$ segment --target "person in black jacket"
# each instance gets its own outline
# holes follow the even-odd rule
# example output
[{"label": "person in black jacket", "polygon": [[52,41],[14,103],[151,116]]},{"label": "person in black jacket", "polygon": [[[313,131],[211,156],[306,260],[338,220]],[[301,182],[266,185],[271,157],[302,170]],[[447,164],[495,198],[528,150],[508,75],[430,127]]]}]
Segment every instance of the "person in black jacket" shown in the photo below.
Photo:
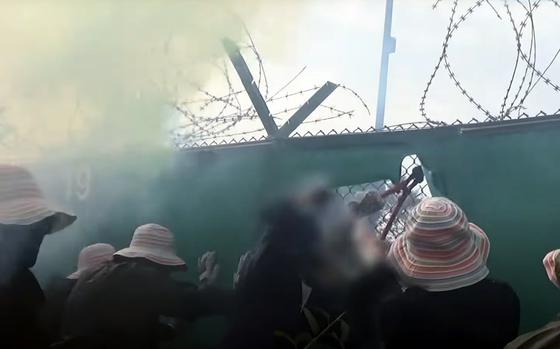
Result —
[{"label": "person in black jacket", "polygon": [[246,265],[246,270],[237,284],[237,298],[232,327],[223,342],[222,348],[275,348],[275,343],[274,331],[280,331],[290,333],[297,330],[299,315],[301,309],[302,289],[301,265],[307,263],[307,251],[312,247],[315,230],[311,221],[301,214],[291,202],[284,202],[270,209],[266,214],[267,230],[257,246],[250,254],[249,261],[245,261]]},{"label": "person in black jacket", "polygon": [[44,302],[44,295],[34,275],[29,269],[35,265],[40,247],[45,236],[62,229],[73,223],[76,217],[69,214],[52,210],[48,208],[42,193],[30,172],[20,167],[5,165],[0,165],[0,347],[5,348],[44,348],[48,343],[47,338],[41,330],[38,319],[40,310]]},{"label": "person in black jacket", "polygon": [[72,273],[65,278],[56,277],[51,280],[45,290],[46,302],[41,312],[41,322],[45,332],[49,338],[49,343],[55,343],[61,341],[61,327],[66,301],[78,279],[83,273],[89,270],[101,267],[106,263],[112,261],[115,250],[112,245],[104,243],[97,243],[88,246],[82,249],[78,257],[77,270]]},{"label": "person in black jacket", "polygon": [[174,253],[173,234],[165,227],[155,224],[147,224],[137,228],[135,232],[129,248],[118,251],[114,257],[114,261],[94,270],[89,270],[81,275],[67,302],[63,328],[63,333],[66,339],[67,347],[86,348],[125,348],[148,349],[157,348],[161,337],[161,316],[189,320],[194,320],[200,317],[227,313],[231,296],[230,292],[208,287],[200,290],[173,280],[170,276],[171,272],[187,269],[185,262]]},{"label": "person in black jacket", "polygon": [[[238,271],[235,278],[237,286],[237,305],[232,327],[222,344],[222,348],[289,348],[302,347],[318,341],[322,346],[325,339],[346,337],[347,328],[343,318],[347,295],[344,286],[364,269],[356,249],[353,231],[359,212],[371,212],[360,205],[349,207],[331,191],[321,188],[279,201],[266,209],[263,215],[265,231],[256,247],[239,261],[244,270]],[[367,200],[373,201],[371,194]]]},{"label": "person in black jacket", "polygon": [[[554,319],[542,327],[533,331],[521,335],[506,346],[505,349],[551,349],[560,348],[560,316],[557,315]],[[543,262],[547,275],[551,282],[556,288],[560,288],[560,250],[557,249],[550,252],[544,257]]]},{"label": "person in black jacket", "polygon": [[395,295],[377,307],[377,320],[382,332],[386,349],[405,348],[463,348],[500,349],[517,336],[520,318],[519,300],[513,289],[506,283],[488,278],[489,271],[486,264],[490,249],[489,239],[481,228],[469,222],[462,210],[453,202],[444,198],[426,198],[413,209],[408,220],[406,230],[391,246],[388,259],[398,273],[398,279],[404,288],[403,292]]}]

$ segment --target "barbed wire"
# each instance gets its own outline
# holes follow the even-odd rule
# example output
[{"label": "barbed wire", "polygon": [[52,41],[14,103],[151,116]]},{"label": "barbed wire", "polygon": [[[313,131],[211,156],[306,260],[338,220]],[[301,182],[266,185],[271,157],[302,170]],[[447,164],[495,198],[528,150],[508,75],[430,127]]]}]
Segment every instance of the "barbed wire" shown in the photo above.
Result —
[{"label": "barbed wire", "polygon": [[[503,19],[496,3],[489,0],[478,0],[471,3],[462,10],[458,6],[466,3],[453,0],[450,5],[451,10],[439,57],[429,78],[420,100],[419,111],[428,124],[437,125],[444,125],[427,112],[428,97],[440,68],[444,68],[447,76],[464,99],[488,120],[493,121],[507,119],[513,113],[522,114],[528,97],[538,84],[542,83],[550,87],[556,92],[560,92],[560,86],[546,75],[560,53],[560,48],[547,65],[542,68],[537,66],[537,43],[534,14],[544,0],[516,0],[515,4],[521,11],[521,19],[518,23],[511,10],[512,2],[507,0],[502,1],[507,16],[504,22],[514,33],[516,55],[505,93],[495,113],[476,98],[463,83],[452,65],[449,48],[455,35],[468,19],[482,7],[488,5],[499,20]],[[263,128],[252,128],[259,117],[254,108],[248,101],[244,90],[233,83],[238,80],[230,76],[229,62],[224,61],[221,71],[225,78],[227,93],[217,94],[198,88],[202,98],[180,102],[179,107],[188,104],[189,108],[177,108],[185,117],[182,127],[184,139],[190,142],[194,140],[221,139],[234,136],[264,132]],[[263,60],[249,32],[246,28],[247,41],[238,45],[252,62],[258,66],[255,82],[260,90],[271,111],[272,116],[280,126],[292,113],[302,107],[302,100],[318,90],[320,85],[293,91],[292,84],[300,78],[307,67],[302,68],[277,90],[271,92]],[[331,114],[321,114],[317,111],[303,124],[316,123],[354,115],[354,110],[348,111],[323,104],[320,109],[330,108]],[[371,114],[368,106],[355,91],[343,85],[338,85],[338,90],[349,92],[357,100],[367,113]],[[556,8],[560,8],[560,0],[549,0]],[[435,10],[443,1],[438,0],[432,5]],[[279,108],[277,103],[283,103]],[[179,139],[180,146],[184,146]]]},{"label": "barbed wire", "polygon": [[286,99],[295,96],[301,95],[305,93],[315,91],[319,89],[319,87],[317,86],[313,86],[313,87],[294,92],[288,93],[287,93],[284,95],[275,97],[271,97],[265,100],[268,102],[271,102],[283,99]]},{"label": "barbed wire", "polygon": [[[511,88],[514,83],[521,54],[521,37],[523,30],[525,26],[524,24],[528,18],[528,16],[526,16],[519,31],[518,32],[517,26],[514,19],[509,6],[506,0],[504,0],[504,5],[514,32],[517,45],[516,55],[516,59],[513,71],[502,104],[500,113],[500,117],[503,117],[505,115],[509,115],[510,111],[512,110],[517,99],[525,82],[529,69],[528,64],[526,67],[520,83],[508,109],[504,111],[505,106],[507,102]],[[533,46],[531,42],[531,50]]]},{"label": "barbed wire", "polygon": [[297,73],[285,84],[275,93],[270,97],[269,96],[268,101],[274,101],[276,96],[281,92],[288,87],[306,70],[307,66],[305,66]]},{"label": "barbed wire", "polygon": [[[488,118],[493,118],[489,110],[485,108],[473,98],[471,94],[463,87],[456,74],[451,68],[451,64],[449,62],[449,57],[446,50],[443,56],[444,61],[444,65],[448,73],[449,77],[453,80],[454,84],[459,90],[468,100],[472,104],[476,107],[476,109],[483,112]],[[465,12],[453,26],[452,30],[449,34],[451,38],[460,25],[465,22],[469,15],[474,14],[475,9],[481,6],[485,2],[489,4],[495,12],[495,8],[487,1],[478,1]]]},{"label": "barbed wire", "polygon": [[[526,14],[524,20],[520,23],[520,28],[516,36],[517,48],[519,54],[523,57],[524,53],[521,43],[521,39],[523,34],[523,30],[526,26],[527,20],[531,20],[531,34],[529,48],[529,58],[532,54],[532,58],[536,63],[536,37],[533,16],[533,10],[539,7],[540,0],[536,0],[534,6],[530,6],[530,10],[526,8]],[[515,104],[520,93],[523,87],[528,74],[528,70],[530,69],[531,63],[529,59],[524,59],[526,66],[524,74],[516,94],[509,107],[505,115],[508,115],[511,111],[516,109],[520,110],[523,106],[526,99],[529,95],[535,72],[532,68],[527,86],[527,87],[522,97],[517,105]],[[519,2],[521,6],[524,5]]]},{"label": "barbed wire", "polygon": [[[440,123],[429,118],[425,110],[426,99],[430,88],[433,82],[442,62],[448,48],[448,43],[451,36],[451,32],[458,4],[458,0],[454,0],[453,5],[451,10],[451,14],[444,41],[442,47],[442,52],[436,64],[424,90],[421,99],[419,107],[420,112],[423,118],[429,123],[439,124]],[[439,0],[433,5],[433,9],[435,9],[441,0]]]},{"label": "barbed wire", "polygon": [[[225,139],[230,139],[233,137],[243,136],[251,134],[262,133],[266,130],[262,127],[254,129],[245,131],[241,131],[232,133],[225,133],[227,129],[219,135],[214,134],[210,134],[201,136],[193,137],[189,139],[192,142],[202,142],[210,140],[215,140],[219,141]],[[327,106],[322,106],[323,108],[330,109],[334,112],[336,112],[332,115],[322,117],[316,120],[307,120],[302,123],[307,125],[311,124],[315,124],[326,121],[331,120],[338,119],[342,117],[352,117],[355,112],[354,110],[346,111],[337,110],[336,108]],[[184,148],[194,144],[182,144],[181,147]]]},{"label": "barbed wire", "polygon": [[450,19],[445,39],[443,45],[443,49],[425,90],[421,99],[420,108],[421,114],[427,121],[434,122],[434,121],[427,117],[427,113],[425,111],[425,101],[429,90],[437,73],[440,68],[442,61],[448,73],[448,75],[460,92],[467,98],[469,102],[475,106],[477,110],[482,111],[488,118],[493,118],[490,112],[474,99],[468,91],[463,87],[456,74],[451,68],[447,53],[449,45],[449,41],[452,37],[455,31],[459,29],[460,25],[464,23],[469,16],[486,1],[482,0],[478,0],[461,15],[458,21],[455,22],[455,17],[458,5],[458,1],[453,2]]},{"label": "barbed wire", "polygon": [[[526,68],[524,76],[518,90],[520,91],[527,75],[527,70],[531,70],[531,76],[524,94],[517,105],[514,108],[514,105],[518,95],[513,99],[509,109],[507,110],[518,110],[522,109],[526,99],[540,81],[544,81],[548,85],[556,92],[560,92],[560,86],[547,77],[546,74],[560,53],[560,49],[556,51],[556,53],[543,71],[540,71],[536,66],[537,55],[536,54],[536,38],[533,12],[542,4],[541,0],[537,0],[533,5],[529,0],[527,6],[519,0],[516,2],[525,9],[526,13],[525,19],[521,22],[519,31],[517,31],[513,17],[508,5],[504,0],[504,5],[516,34],[516,38],[518,53],[526,64]],[[531,21],[531,42],[528,56],[521,47],[521,39],[523,35],[523,30],[527,23],[527,19]],[[559,8],[560,8],[560,4],[554,0],[549,1]],[[533,83],[535,73],[539,78]]]},{"label": "barbed wire", "polygon": [[257,61],[259,66],[259,76],[257,85],[261,87],[261,77],[264,81],[264,92],[265,100],[268,95],[269,89],[268,81],[262,58],[258,50],[246,25],[243,23],[245,34],[249,40],[250,44],[248,48],[251,50]]},{"label": "barbed wire", "polygon": [[[177,146],[184,147],[193,142],[199,142],[214,139],[221,139],[266,132],[263,127],[254,128],[254,123],[259,117],[255,109],[247,98],[246,93],[240,86],[236,88],[233,82],[237,80],[231,76],[228,62],[224,61],[222,65],[216,65],[224,77],[226,93],[220,94],[213,93],[196,85],[199,97],[176,102],[175,110],[183,116],[183,120],[174,134],[174,140]],[[280,125],[305,103],[300,101],[319,90],[320,86],[315,86],[294,91],[291,86],[303,74],[307,67],[305,66],[274,92],[270,92],[269,80],[262,59],[248,30],[245,28],[248,42],[238,44],[249,61],[258,65],[255,83],[263,95],[264,99],[269,106],[273,119]],[[315,124],[344,117],[353,117],[355,110],[343,110],[332,105],[321,104],[315,112],[303,124]],[[350,94],[369,115],[371,114],[369,107],[356,91],[344,85],[337,85],[338,93],[345,92]],[[236,127],[248,129],[235,131]],[[282,107],[278,107],[277,103],[282,103]],[[321,114],[320,110],[329,111]]]},{"label": "barbed wire", "polygon": [[[446,34],[442,43],[442,49],[420,99],[419,110],[422,117],[429,123],[438,124],[426,111],[427,97],[439,70],[443,64],[452,83],[466,99],[472,105],[489,119],[502,119],[507,117],[514,111],[520,112],[525,108],[524,104],[528,97],[541,80],[556,92],[560,92],[560,86],[545,75],[560,54],[560,48],[543,71],[537,67],[536,33],[533,14],[541,4],[541,0],[533,2],[527,0],[527,5],[520,0],[516,0],[518,5],[524,10],[524,17],[518,27],[516,23],[507,0],[503,2],[510,23],[515,36],[516,56],[511,75],[497,116],[492,115],[489,109],[476,100],[460,81],[449,60],[449,45],[454,34],[465,21],[471,15],[485,3],[487,3],[499,20],[503,18],[490,0],[478,0],[467,9],[461,16],[457,16],[458,8],[458,0],[453,0],[448,24],[446,30]],[[529,51],[525,52],[522,45],[523,32],[529,23],[530,34]],[[519,72],[519,64],[522,60],[525,66],[519,85],[515,88],[515,92],[510,100],[513,86]],[[560,8],[560,2],[556,0],[549,0],[555,7]],[[442,1],[437,0],[431,8],[436,9]],[[505,108],[509,100],[509,108]],[[539,78],[535,81],[535,75]]]}]

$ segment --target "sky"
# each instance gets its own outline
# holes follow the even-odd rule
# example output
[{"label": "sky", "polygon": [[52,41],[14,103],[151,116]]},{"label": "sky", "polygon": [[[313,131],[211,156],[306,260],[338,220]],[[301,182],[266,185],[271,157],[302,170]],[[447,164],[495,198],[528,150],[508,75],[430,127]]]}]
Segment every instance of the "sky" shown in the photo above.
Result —
[{"label": "sky", "polygon": [[[243,26],[247,27],[262,59],[269,87],[266,97],[270,97],[304,67],[304,72],[278,95],[309,89],[329,81],[349,87],[364,100],[370,110],[364,108],[352,92],[339,87],[324,104],[342,111],[353,111],[352,115],[299,126],[298,132],[368,128],[374,123],[385,8],[385,0],[251,0],[131,1],[110,2],[21,0],[0,2],[0,44],[4,49],[0,70],[0,159],[11,161],[70,148],[110,152],[117,147],[169,145],[169,132],[190,122],[174,110],[174,104],[204,99],[200,89],[215,95],[227,93],[227,84],[219,67],[226,61],[235,90],[241,89],[241,85],[224,55],[219,39],[227,36],[242,44],[248,41]],[[434,10],[432,0],[394,0],[392,36],[396,38],[396,52],[390,56],[385,123],[391,125],[424,120],[419,111],[420,98],[440,54],[453,0],[441,0]],[[477,101],[494,115],[498,115],[516,58],[516,40],[502,0],[485,2],[455,31],[448,48],[449,61],[456,76]],[[428,94],[426,109],[431,119],[448,122],[484,117],[457,90],[444,69],[440,69]],[[534,15],[538,67],[543,71],[558,51],[560,9],[551,0],[542,0]],[[534,114],[541,110],[552,113],[560,107],[557,92],[540,82],[524,103],[526,113]],[[313,92],[308,92],[293,97],[271,101],[269,106],[280,126]],[[246,133],[262,127],[258,120],[243,119],[224,134]],[[196,116],[211,117],[222,108],[218,102],[199,110],[199,105],[186,103]],[[518,26],[524,15],[520,3],[527,4],[529,0],[507,0]],[[320,108],[307,119],[313,121],[338,114],[329,108]],[[560,84],[560,62],[549,67],[546,76]],[[256,78],[258,66],[250,51],[242,49]],[[476,1],[460,0],[457,13],[462,14]],[[530,35],[527,28],[522,40],[523,49],[528,52]],[[182,137],[195,132],[191,126],[180,129]],[[242,92],[238,97],[245,108],[251,105]],[[247,135],[256,137],[265,133],[260,131]]]},{"label": "sky", "polygon": [[[374,125],[382,43],[385,0],[318,0],[309,3],[301,12],[280,55],[275,47],[267,44],[269,34],[275,30],[266,13],[255,16],[249,25],[269,75],[269,81],[284,81],[302,67],[308,66],[293,89],[319,85],[328,80],[351,87],[364,99],[370,108],[371,116],[347,93],[338,90],[327,100],[345,110],[356,110],[356,116],[309,126],[307,130],[369,127]],[[440,54],[451,11],[452,1],[441,1],[434,10],[432,0],[394,0],[392,36],[396,38],[396,52],[390,56],[385,124],[390,125],[424,120],[419,111],[420,98]],[[502,1],[492,1],[494,9],[486,4],[477,9],[458,29],[449,43],[449,61],[462,84],[476,100],[494,115],[498,115],[516,58],[516,43],[514,33]],[[449,122],[484,117],[459,92],[449,78],[445,69],[440,69],[427,98],[426,109],[431,119]],[[549,1],[543,1],[534,16],[537,39],[537,65],[542,71],[560,48],[558,44],[560,10]],[[540,82],[526,101],[526,113],[536,113],[541,110],[552,113],[560,107],[558,94]],[[522,7],[514,1],[508,1],[515,19],[520,22],[522,18]],[[560,81],[560,62],[552,65],[547,74],[552,80]],[[475,1],[460,0],[457,13],[463,14]],[[527,51],[530,43],[524,40],[524,46]],[[502,18],[497,17],[494,8]]]}]

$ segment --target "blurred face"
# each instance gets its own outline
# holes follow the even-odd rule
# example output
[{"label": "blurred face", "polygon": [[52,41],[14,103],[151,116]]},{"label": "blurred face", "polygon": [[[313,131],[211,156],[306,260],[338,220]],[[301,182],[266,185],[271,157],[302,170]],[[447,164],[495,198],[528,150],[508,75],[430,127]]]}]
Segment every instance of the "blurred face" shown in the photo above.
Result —
[{"label": "blurred face", "polygon": [[346,283],[357,269],[359,264],[353,232],[356,224],[355,216],[350,209],[342,200],[337,197],[331,197],[321,204],[321,208],[314,214],[319,233],[319,242],[316,249],[315,262],[312,272],[314,280],[322,285],[328,287],[340,285]]},{"label": "blurred face", "polygon": [[323,207],[321,214],[317,215],[317,222],[320,232],[320,243],[317,250],[316,263],[313,273],[315,280],[324,286],[331,287],[342,286],[361,276],[384,257],[386,248],[385,244],[376,237],[376,232],[369,227],[367,219],[360,219],[355,215],[351,213],[351,208],[347,207],[342,201],[334,199]]},{"label": "blurred face", "polygon": [[[386,248],[385,244],[377,239],[375,231],[368,226],[367,220],[355,214],[355,211],[340,198],[329,191],[324,189],[305,195],[300,202],[302,209],[313,218],[318,231],[317,240],[311,252],[308,267],[303,274],[304,279],[312,284],[328,287],[343,287],[362,275],[366,272],[380,260],[384,258]],[[367,197],[362,201],[369,205],[373,202],[378,203],[380,198],[372,194],[371,198]],[[371,211],[359,209],[359,211],[369,212]]]},{"label": "blurred face", "polygon": [[358,221],[353,232],[354,242],[356,249],[362,263],[365,268],[371,267],[384,258],[387,253],[389,246],[386,242],[378,239],[376,231],[371,227],[369,221],[364,217]]},{"label": "blurred face", "polygon": [[0,225],[0,259],[3,270],[10,269],[15,270],[34,267],[40,247],[45,235],[50,232],[52,225],[52,218],[48,218],[44,220],[27,226],[19,225]]}]

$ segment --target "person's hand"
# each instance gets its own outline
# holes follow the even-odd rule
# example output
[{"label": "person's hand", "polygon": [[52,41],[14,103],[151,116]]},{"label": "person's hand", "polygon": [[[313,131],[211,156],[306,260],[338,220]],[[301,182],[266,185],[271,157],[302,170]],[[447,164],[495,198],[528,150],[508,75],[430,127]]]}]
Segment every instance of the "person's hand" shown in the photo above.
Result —
[{"label": "person's hand", "polygon": [[380,193],[376,191],[368,191],[364,196],[361,201],[354,206],[354,209],[357,214],[363,216],[369,215],[381,210],[385,204],[385,200],[382,198]]},{"label": "person's hand", "polygon": [[378,238],[376,238],[373,244],[374,244],[375,248],[378,253],[379,256],[383,256],[384,257],[388,255],[391,245],[387,240],[382,240]]},{"label": "person's hand", "polygon": [[376,234],[358,226],[355,232],[355,240],[354,242],[362,262],[367,266],[371,266],[385,259],[390,249],[390,245],[388,241],[379,239]]},{"label": "person's hand", "polygon": [[198,260],[199,277],[200,287],[206,287],[214,284],[218,278],[220,267],[216,262],[216,251],[208,251],[203,254]]},{"label": "person's hand", "polygon": [[249,259],[250,253],[249,251],[240,256],[237,271],[234,273],[233,278],[233,287],[236,288],[246,275],[249,263]]}]

